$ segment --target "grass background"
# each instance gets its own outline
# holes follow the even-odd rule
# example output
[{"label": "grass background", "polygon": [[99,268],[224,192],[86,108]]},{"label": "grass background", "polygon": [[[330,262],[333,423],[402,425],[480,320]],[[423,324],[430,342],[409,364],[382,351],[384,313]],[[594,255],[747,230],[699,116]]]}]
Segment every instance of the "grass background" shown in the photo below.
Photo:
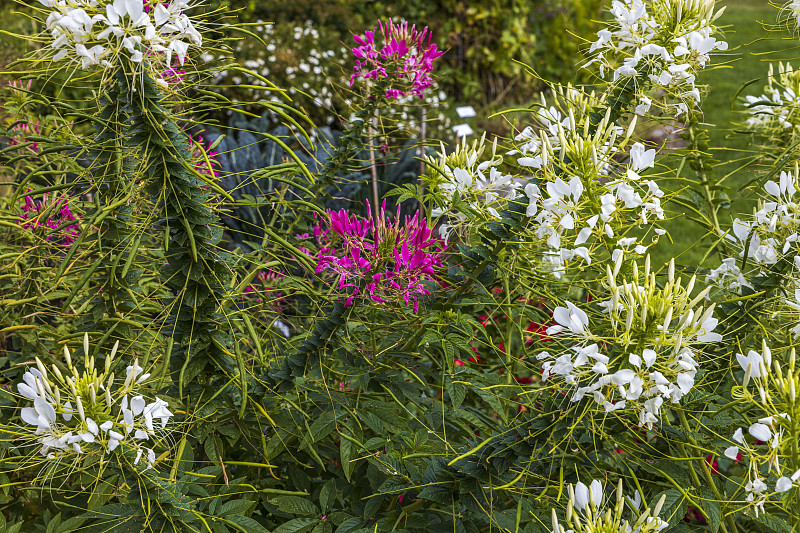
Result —
[{"label": "grass background", "polygon": [[[711,181],[723,180],[721,184],[728,187],[727,194],[734,199],[730,208],[720,212],[720,222],[724,229],[737,217],[751,212],[756,203],[757,185],[744,186],[753,179],[769,169],[755,165],[745,165],[745,161],[760,142],[749,135],[735,132],[736,124],[744,122],[746,116],[742,111],[742,102],[744,94],[761,95],[770,63],[791,61],[795,67],[799,67],[800,47],[796,36],[777,26],[780,17],[786,17],[785,13],[763,0],[729,0],[720,4],[726,6],[725,12],[717,22],[724,30],[730,49],[724,54],[718,55],[714,65],[698,75],[698,83],[708,85],[709,91],[703,102],[703,122],[708,131],[711,156],[717,161],[711,174]],[[715,239],[704,237],[704,231],[674,206],[666,213],[672,219],[665,224],[674,243],[670,244],[665,238],[651,249],[655,265],[662,264],[675,255],[677,263],[690,267],[713,268],[719,264],[719,256],[715,250],[700,264]],[[694,173],[685,167],[677,177],[666,179],[663,188],[674,191],[685,187]],[[668,159],[665,164],[674,169],[679,167],[678,153]],[[753,80],[734,101],[741,86]]]}]

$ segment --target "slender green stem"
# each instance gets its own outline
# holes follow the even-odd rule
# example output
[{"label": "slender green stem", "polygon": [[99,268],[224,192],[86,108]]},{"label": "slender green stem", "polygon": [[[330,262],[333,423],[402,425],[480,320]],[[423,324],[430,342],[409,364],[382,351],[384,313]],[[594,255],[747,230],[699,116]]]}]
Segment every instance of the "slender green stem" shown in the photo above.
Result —
[{"label": "slender green stem", "polygon": [[[711,473],[708,461],[704,459],[699,461],[706,481],[720,505],[722,515],[726,518],[720,523],[720,527],[724,533],[729,531],[725,524],[726,521],[730,529],[730,533],[737,533],[738,529],[734,520],[730,515],[725,515],[725,506],[727,502],[722,496],[719,491]],[[694,448],[701,449],[697,444],[695,440],[691,435],[692,430],[684,413],[682,410],[678,410],[678,414],[682,427],[686,432],[690,443]],[[691,472],[696,478],[696,473],[692,468]],[[683,449],[683,443],[679,446]]]}]

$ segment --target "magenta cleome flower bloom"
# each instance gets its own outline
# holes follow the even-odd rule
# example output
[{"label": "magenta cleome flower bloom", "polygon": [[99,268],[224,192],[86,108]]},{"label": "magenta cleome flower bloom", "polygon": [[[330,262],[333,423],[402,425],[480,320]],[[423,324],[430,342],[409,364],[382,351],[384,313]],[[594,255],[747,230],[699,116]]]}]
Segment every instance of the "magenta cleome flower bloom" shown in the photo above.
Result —
[{"label": "magenta cleome flower bloom", "polygon": [[[22,227],[34,229],[47,228],[51,230],[61,229],[56,233],[48,232],[46,241],[65,246],[70,245],[74,242],[74,238],[80,233],[78,225],[69,223],[79,219],[68,208],[68,199],[64,197],[59,198],[49,197],[46,192],[39,201],[34,201],[31,196],[25,196],[25,203],[22,207]],[[42,214],[47,214],[47,220],[42,219]]]},{"label": "magenta cleome flower bloom", "polygon": [[[417,31],[415,26],[409,27],[407,21],[397,26],[391,20],[385,25],[379,22],[379,28],[366,31],[364,36],[353,36],[358,45],[352,49],[356,62],[351,80],[351,87],[358,79],[375,80],[379,78],[391,78],[404,81],[402,88],[392,86],[385,91],[386,98],[400,98],[409,92],[421,98],[423,93],[434,81],[430,74],[433,69],[433,62],[444,53],[438,50],[436,44],[431,43],[431,34],[426,26],[422,31]],[[383,41],[382,46],[375,43],[376,34],[381,36]]]},{"label": "magenta cleome flower bloom", "polygon": [[317,256],[316,274],[329,271],[338,276],[338,288],[348,293],[345,305],[351,305],[359,295],[377,303],[390,303],[402,300],[406,307],[412,303],[416,314],[419,296],[430,294],[423,282],[427,280],[435,280],[435,269],[442,266],[444,242],[432,236],[432,231],[418,212],[412,217],[406,217],[401,225],[399,208],[394,220],[390,222],[385,213],[385,200],[378,218],[361,219],[343,209],[337,213],[329,211],[327,221],[329,228],[326,232],[315,232],[323,235],[323,244]]},{"label": "magenta cleome flower bloom", "polygon": [[[190,136],[189,139],[189,148],[191,152],[191,160],[194,167],[198,173],[215,178],[221,166],[216,158],[219,154],[208,149],[213,143],[212,142],[206,143],[201,135],[196,139]],[[201,147],[204,148],[208,157],[208,162],[204,159]],[[210,168],[208,163],[211,163]]]}]

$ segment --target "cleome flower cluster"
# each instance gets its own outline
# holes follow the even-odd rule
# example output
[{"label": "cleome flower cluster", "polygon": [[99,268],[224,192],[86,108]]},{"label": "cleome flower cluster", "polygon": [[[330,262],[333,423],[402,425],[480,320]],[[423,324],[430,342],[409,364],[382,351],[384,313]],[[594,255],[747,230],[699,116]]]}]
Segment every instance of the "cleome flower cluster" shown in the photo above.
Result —
[{"label": "cleome flower cluster", "polygon": [[[431,40],[431,34],[426,26],[421,32],[406,22],[396,25],[390,20],[386,25],[379,21],[379,27],[365,32],[364,37],[355,35],[354,39],[358,45],[351,50],[356,59],[350,83],[351,87],[359,79],[376,81],[380,78],[389,78],[392,82],[385,92],[386,98],[400,98],[410,93],[421,98],[425,90],[434,83],[430,73],[433,69],[433,62],[443,54]],[[376,43],[376,35],[382,38],[382,44]]]},{"label": "cleome flower cluster", "polygon": [[432,189],[438,206],[431,211],[432,216],[439,218],[439,230],[441,237],[447,239],[453,231],[460,233],[477,220],[499,219],[499,211],[505,208],[508,202],[520,196],[523,182],[497,169],[503,162],[503,157],[497,153],[497,144],[496,139],[492,146],[491,159],[483,160],[487,147],[484,133],[481,138],[468,145],[465,137],[455,150],[448,153],[444,146],[433,156],[427,156],[429,174],[421,177],[426,186]]},{"label": "cleome flower cluster", "polygon": [[365,297],[374,302],[387,303],[401,301],[407,306],[412,304],[416,314],[419,296],[431,294],[425,282],[435,280],[435,270],[442,265],[443,243],[432,235],[432,231],[418,212],[412,217],[406,217],[401,225],[400,206],[394,221],[389,221],[385,214],[385,200],[378,215],[363,220],[343,209],[339,213],[330,211],[327,218],[328,230],[314,232],[319,233],[323,244],[317,255],[316,273],[333,272],[338,278],[338,288],[347,294],[346,305],[351,305],[356,298]]},{"label": "cleome flower cluster", "polygon": [[30,229],[36,232],[42,230],[46,232],[45,240],[54,244],[65,245],[71,245],[80,232],[77,224],[78,218],[70,211],[68,197],[61,197],[49,196],[49,193],[44,193],[41,199],[36,201],[29,195],[25,197],[25,202],[21,209],[22,227]]},{"label": "cleome flower cluster", "polygon": [[[655,165],[656,150],[637,142],[626,149],[629,135],[606,118],[596,128],[593,135],[589,134],[588,96],[568,88],[564,93],[563,112],[554,106],[542,106],[536,117],[542,128],[538,130],[530,126],[517,135],[515,149],[507,154],[516,158],[516,162],[535,177],[523,188],[528,204],[526,214],[533,219],[535,236],[544,244],[556,267],[554,273],[558,276],[563,270],[563,264],[576,258],[591,264],[593,244],[600,243],[611,252],[612,262],[622,252],[643,255],[649,246],[642,243],[641,238],[622,235],[634,220],[640,224],[650,224],[665,217],[661,201],[664,193],[654,180],[639,175]],[[653,230],[656,235],[664,234],[664,230],[654,226]],[[634,120],[628,132],[636,125]]]},{"label": "cleome flower cluster", "polygon": [[618,283],[616,277],[622,260],[618,259],[614,270],[608,267],[606,285],[613,298],[597,305],[603,311],[597,319],[598,329],[606,332],[607,338],[592,334],[588,313],[571,302],[554,310],[556,325],[549,327],[546,334],[581,340],[561,353],[553,354],[543,350],[537,357],[543,364],[542,381],[557,380],[573,391],[570,400],[575,403],[589,397],[607,412],[622,411],[634,406],[638,415],[638,424],[652,428],[660,419],[662,405],[670,403],[676,404],[694,388],[699,362],[694,345],[720,341],[723,337],[714,331],[719,321],[713,317],[714,304],[705,309],[700,303],[708,292],[708,287],[694,297],[690,296],[695,283],[694,276],[684,288],[680,279],[674,277],[674,262],[670,263],[667,283],[662,288],[657,285],[655,273],[650,272],[648,255],[641,277],[635,262],[632,279]]},{"label": "cleome flower cluster", "polygon": [[700,103],[700,93],[695,84],[696,72],[710,63],[710,53],[727,50],[727,43],[714,37],[716,29],[713,23],[721,14],[722,9],[714,13],[714,0],[613,0],[611,12],[615,20],[611,26],[598,32],[598,39],[590,46],[590,53],[595,55],[584,67],[598,64],[600,77],[605,78],[608,71],[612,74],[614,82],[624,82],[630,79],[636,80],[637,114],[644,115],[654,103],[645,90],[648,84],[667,93],[678,101],[667,106],[676,117],[687,113],[690,107]]},{"label": "cleome flower cluster", "polygon": [[[767,180],[764,185],[764,194],[755,213],[747,219],[734,219],[731,233],[724,235],[735,256],[723,258],[720,266],[709,272],[707,282],[729,291],[741,294],[745,287],[752,289],[751,280],[756,276],[761,275],[784,258],[791,263],[791,276],[795,279],[800,268],[800,254],[797,243],[800,239],[800,207],[798,203],[798,179],[800,168],[796,165],[793,171],[782,171],[777,181]],[[795,283],[790,297],[784,299],[784,302],[792,312],[800,311],[800,288]],[[800,320],[794,330],[795,335],[800,334]],[[741,271],[744,264],[749,266],[746,272]]]},{"label": "cleome flower cluster", "polygon": [[99,453],[109,454],[118,448],[135,454],[134,465],[144,458],[146,468],[152,468],[156,462],[155,448],[160,432],[165,429],[173,415],[166,402],[158,398],[149,401],[140,392],[149,376],[136,362],[126,368],[126,377],[120,382],[110,370],[118,345],[116,344],[107,358],[102,373],[95,365],[95,359],[89,355],[89,342],[87,334],[84,338],[84,368],[81,373],[73,364],[68,348],[64,347],[64,358],[69,374],[65,376],[55,363],[49,371],[37,357],[35,367],[23,374],[23,381],[17,384],[18,394],[32,402],[32,406],[24,407],[20,414],[22,421],[28,425],[25,431],[38,448],[39,453],[49,459],[57,459],[69,456],[77,458]]},{"label": "cleome flower cluster", "polygon": [[[733,462],[743,462],[747,470],[747,481],[744,487],[747,502],[751,504],[757,517],[762,512],[771,494],[779,495],[800,486],[800,469],[794,471],[781,461],[790,458],[797,445],[791,435],[796,403],[796,390],[800,388],[800,372],[797,367],[795,349],[791,349],[788,363],[772,359],[774,355],[763,338],[761,353],[750,349],[746,355],[737,352],[736,361],[743,372],[742,385],[733,395],[744,405],[749,404],[759,410],[762,416],[747,426],[737,428],[731,437],[732,443],[722,454]],[[751,384],[757,393],[753,394]]]},{"label": "cleome flower cluster", "polygon": [[602,483],[595,479],[588,486],[580,481],[573,485],[569,485],[569,500],[567,505],[566,518],[567,529],[559,523],[558,516],[554,508],[551,513],[552,533],[653,533],[669,528],[669,523],[659,517],[665,501],[664,495],[652,509],[643,505],[641,496],[637,489],[633,498],[624,495],[622,479],[617,483],[616,500],[611,507],[604,505],[604,492]]},{"label": "cleome flower cluster", "polygon": [[[193,21],[184,12],[191,7],[187,0],[172,0],[165,4],[151,0],[114,0],[110,2],[100,2],[96,0],[39,0],[44,7],[50,9],[45,22],[53,40],[50,46],[55,52],[54,61],[67,60],[77,64],[82,69],[98,66],[108,67],[120,56],[124,56],[134,63],[150,63],[160,66],[154,70],[171,72],[175,59],[179,64],[184,65],[190,45],[202,46],[202,38]],[[159,76],[159,84],[166,86],[165,76]]]},{"label": "cleome flower cluster", "polygon": [[767,79],[767,83],[762,94],[757,96],[749,95],[745,96],[745,107],[749,115],[746,121],[747,128],[766,137],[785,142],[790,141],[790,136],[796,134],[800,125],[800,73],[796,72],[788,62],[784,64],[779,62],[777,75],[772,64],[770,64]]}]

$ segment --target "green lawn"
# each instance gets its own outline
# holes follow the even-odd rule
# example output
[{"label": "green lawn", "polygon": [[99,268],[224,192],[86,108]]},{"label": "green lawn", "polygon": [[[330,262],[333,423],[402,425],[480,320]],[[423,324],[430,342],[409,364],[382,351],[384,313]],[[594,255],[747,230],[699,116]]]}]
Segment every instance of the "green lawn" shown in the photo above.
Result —
[{"label": "green lawn", "polygon": [[[757,80],[746,88],[742,94],[761,94],[770,62],[791,61],[796,67],[800,65],[800,39],[784,30],[779,31],[772,28],[777,22],[779,9],[769,6],[765,0],[727,0],[727,10],[717,22],[724,27],[730,48],[723,58],[718,55],[714,68],[704,71],[698,78],[699,83],[710,85],[710,90],[703,103],[704,121],[708,126],[712,156],[720,162],[715,165],[712,180],[725,177],[723,184],[729,187],[728,195],[733,199],[744,197],[733,202],[732,207],[721,214],[720,221],[724,226],[741,214],[751,212],[755,204],[753,187],[743,191],[744,185],[765,169],[752,166],[742,168],[742,160],[752,153],[753,140],[750,136],[733,132],[735,122],[743,122],[744,117],[738,110],[742,109],[740,100],[732,104],[735,95],[742,85],[752,80]],[[679,262],[687,266],[697,266],[708,250],[710,239],[702,240],[703,235],[698,226],[685,218],[681,212],[672,212],[673,219],[666,225],[676,245],[672,246],[665,240],[652,249],[654,261],[663,262],[685,250],[679,257]],[[688,173],[685,169],[677,180],[669,180],[666,188],[674,190],[685,185]],[[712,254],[702,267],[712,267],[718,265],[719,259]],[[677,167],[678,163],[672,160],[671,164]]]}]

